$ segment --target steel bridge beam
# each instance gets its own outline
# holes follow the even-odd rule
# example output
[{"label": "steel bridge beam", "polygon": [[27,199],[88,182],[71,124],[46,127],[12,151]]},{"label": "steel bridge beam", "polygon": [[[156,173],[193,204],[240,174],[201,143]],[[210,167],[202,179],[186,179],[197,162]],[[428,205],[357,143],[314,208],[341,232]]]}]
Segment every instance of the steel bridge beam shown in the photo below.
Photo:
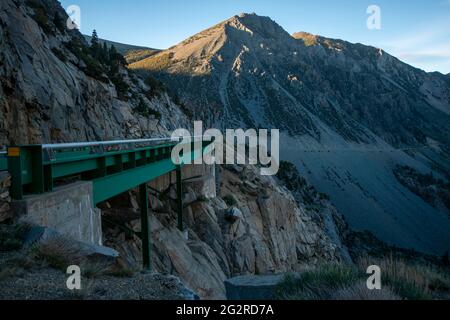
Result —
[{"label": "steel bridge beam", "polygon": [[[16,200],[21,200],[25,193],[36,194],[52,191],[54,181],[67,177],[80,176],[82,180],[91,180],[94,185],[93,203],[97,204],[128,190],[138,187],[142,183],[147,182],[172,171],[176,170],[176,166],[171,159],[171,152],[176,143],[154,146],[126,150],[110,151],[94,150],[90,148],[64,151],[58,150],[50,152],[41,145],[14,147],[8,147],[8,169],[12,177],[11,196]],[[195,158],[201,157],[204,149],[208,147],[209,142],[204,142],[202,148],[198,150],[193,150],[188,154],[182,156],[182,162],[191,164]]]},{"label": "steel bridge beam", "polygon": [[151,246],[150,241],[150,236],[149,213],[149,205],[148,188],[147,183],[144,183],[139,186],[140,210],[141,214],[141,235],[142,247],[143,267],[146,271],[151,269],[150,251]]}]

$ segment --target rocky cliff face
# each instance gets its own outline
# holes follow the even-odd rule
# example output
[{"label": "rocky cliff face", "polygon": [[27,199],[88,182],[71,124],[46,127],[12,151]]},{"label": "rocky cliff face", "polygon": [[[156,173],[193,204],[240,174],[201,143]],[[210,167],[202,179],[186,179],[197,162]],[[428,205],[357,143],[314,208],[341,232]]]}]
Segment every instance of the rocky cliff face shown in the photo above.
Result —
[{"label": "rocky cliff face", "polygon": [[[65,27],[67,15],[58,2],[50,0],[7,0],[0,2],[0,144],[14,143],[18,144],[25,143],[55,142],[100,140],[129,137],[141,137],[167,135],[167,130],[182,126],[187,119],[183,112],[163,93],[149,99],[144,93],[150,88],[125,69],[120,70],[124,80],[130,88],[123,98],[118,96],[116,85],[105,75],[102,82],[88,75],[86,61],[74,54],[71,45],[75,40],[87,46],[84,39],[78,31],[70,31]],[[142,100],[145,109],[161,114],[161,118],[144,116],[145,112],[138,108]]]},{"label": "rocky cliff face", "polygon": [[[58,3],[52,0],[4,0],[0,4],[0,144],[58,142],[156,136],[167,136],[172,128],[189,127],[189,119],[180,107],[160,88],[153,88],[125,68],[120,68],[120,74],[128,89],[123,92],[108,74],[94,74],[89,68],[92,61],[73,47],[74,42],[80,47],[87,46],[82,35],[75,31],[69,31],[63,26],[67,16]],[[258,176],[254,167],[223,168],[221,194],[215,198],[208,198],[193,187],[188,189],[186,215],[189,240],[176,227],[176,217],[173,200],[161,194],[151,197],[152,211],[151,220],[153,263],[156,270],[177,275],[204,298],[223,298],[225,293],[223,281],[230,276],[249,273],[258,274],[295,270],[299,265],[343,260],[343,247],[325,231],[325,219],[320,215],[314,215],[285,188],[272,178]],[[137,266],[141,258],[140,240],[117,224],[139,231],[139,217],[134,196],[124,196],[102,206],[105,230],[105,243],[121,251],[123,264]],[[13,220],[15,216],[9,209],[10,199],[8,193],[9,181],[6,174],[0,177],[0,222]]]},{"label": "rocky cliff face", "polygon": [[450,106],[448,77],[437,73],[427,73],[412,67],[379,49],[303,33],[292,36],[269,18],[243,13],[198,34],[167,50],[132,64],[131,68],[144,73],[150,73],[175,90],[196,118],[218,128],[278,128],[282,130],[281,157],[295,164],[299,170],[319,191],[329,194],[333,202],[355,230],[369,230],[388,243],[430,253],[441,254],[450,248],[450,223],[431,206],[417,197],[397,181],[393,173],[397,165],[407,165],[423,172],[434,170],[444,174],[450,172]]},{"label": "rocky cliff face", "polygon": [[[259,176],[257,168],[232,166],[221,169],[221,193],[217,198],[208,199],[187,185],[185,217],[188,230],[188,241],[177,228],[175,208],[169,198],[163,201],[151,198],[154,212],[151,216],[153,267],[164,273],[171,273],[180,277],[186,284],[203,298],[225,298],[224,280],[233,276],[247,274],[267,274],[294,271],[305,265],[314,265],[325,262],[348,262],[347,248],[327,232],[328,217],[320,210],[314,211],[297,202],[288,189],[282,187],[272,178]],[[107,230],[106,244],[121,252],[125,264],[137,265],[141,259],[140,240],[116,226]],[[140,225],[137,214],[125,209],[104,209],[107,218],[120,223],[139,232]],[[119,200],[124,205],[133,199],[133,195],[127,200]],[[322,205],[332,207],[326,200],[322,200]]]},{"label": "rocky cliff face", "polygon": [[10,175],[6,172],[0,172],[0,223],[2,223],[8,219],[12,216],[10,204],[11,202],[11,198],[9,193],[9,189],[11,184]]}]

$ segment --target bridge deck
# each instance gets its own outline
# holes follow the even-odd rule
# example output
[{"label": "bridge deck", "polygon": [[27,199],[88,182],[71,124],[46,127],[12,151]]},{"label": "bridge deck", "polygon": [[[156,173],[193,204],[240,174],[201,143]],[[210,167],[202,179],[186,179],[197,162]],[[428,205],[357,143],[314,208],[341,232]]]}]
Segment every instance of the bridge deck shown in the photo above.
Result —
[{"label": "bridge deck", "polygon": [[[171,142],[154,145],[144,145],[151,140],[132,140],[127,145],[126,140],[116,144],[112,142],[106,144],[98,143],[47,145],[33,145],[13,147],[9,147],[7,156],[0,154],[0,169],[8,169],[12,177],[11,195],[14,200],[21,200],[25,194],[39,194],[52,191],[55,184],[71,177],[75,177],[93,182],[94,190],[93,196],[95,205],[128,190],[139,186],[169,172],[174,171],[177,167],[171,159],[172,148],[179,142]],[[187,163],[201,156],[204,150],[210,142],[203,141],[199,145],[192,143],[192,151],[188,154],[183,155],[182,162]],[[123,148],[124,144],[129,148]]]}]

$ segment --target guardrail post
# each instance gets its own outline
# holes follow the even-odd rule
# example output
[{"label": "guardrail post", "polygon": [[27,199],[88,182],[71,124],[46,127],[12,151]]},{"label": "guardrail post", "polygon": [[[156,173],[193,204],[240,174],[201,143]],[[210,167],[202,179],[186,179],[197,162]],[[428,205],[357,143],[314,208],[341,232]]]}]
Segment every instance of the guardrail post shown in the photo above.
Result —
[{"label": "guardrail post", "polygon": [[38,145],[34,146],[30,146],[26,147],[27,153],[27,157],[30,157],[32,176],[32,183],[31,181],[32,192],[36,194],[40,194],[45,192],[44,163],[44,158],[42,146]]},{"label": "guardrail post", "polygon": [[150,235],[149,218],[148,214],[149,214],[148,188],[147,183],[139,185],[140,208],[141,214],[141,237],[142,243],[143,265],[144,269],[149,270],[151,269],[150,256]]},{"label": "guardrail post", "polygon": [[181,166],[177,166],[176,169],[176,174],[177,202],[177,206],[178,226],[179,230],[183,232],[184,231],[183,218],[183,198],[182,179],[182,175]]},{"label": "guardrail post", "polygon": [[48,166],[44,166],[44,186],[45,192],[48,192],[53,191],[53,181],[52,166],[50,165],[46,165]]},{"label": "guardrail post", "polygon": [[10,191],[11,193],[11,197],[16,200],[21,200],[23,197],[22,168],[21,149],[18,147],[8,147],[7,153],[8,159],[8,170],[11,176],[11,187]]}]

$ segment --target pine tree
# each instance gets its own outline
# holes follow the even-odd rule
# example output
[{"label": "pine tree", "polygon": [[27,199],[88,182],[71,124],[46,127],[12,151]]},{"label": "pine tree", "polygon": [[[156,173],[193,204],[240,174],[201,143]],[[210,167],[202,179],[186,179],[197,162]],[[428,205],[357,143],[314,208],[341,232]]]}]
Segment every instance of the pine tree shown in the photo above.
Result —
[{"label": "pine tree", "polygon": [[98,46],[99,42],[98,34],[97,33],[95,29],[94,29],[92,33],[91,40],[91,46],[93,46],[91,47]]},{"label": "pine tree", "polygon": [[108,47],[106,43],[107,42],[104,42],[102,47],[100,59],[103,64],[110,64],[109,53]]},{"label": "pine tree", "polygon": [[92,56],[98,60],[98,59],[100,55],[101,45],[100,47],[98,35],[95,29],[94,29],[92,33],[91,42],[91,48]]},{"label": "pine tree", "polygon": [[117,51],[114,45],[111,45],[109,52],[109,59],[111,63],[115,63],[115,62],[117,58]]}]

